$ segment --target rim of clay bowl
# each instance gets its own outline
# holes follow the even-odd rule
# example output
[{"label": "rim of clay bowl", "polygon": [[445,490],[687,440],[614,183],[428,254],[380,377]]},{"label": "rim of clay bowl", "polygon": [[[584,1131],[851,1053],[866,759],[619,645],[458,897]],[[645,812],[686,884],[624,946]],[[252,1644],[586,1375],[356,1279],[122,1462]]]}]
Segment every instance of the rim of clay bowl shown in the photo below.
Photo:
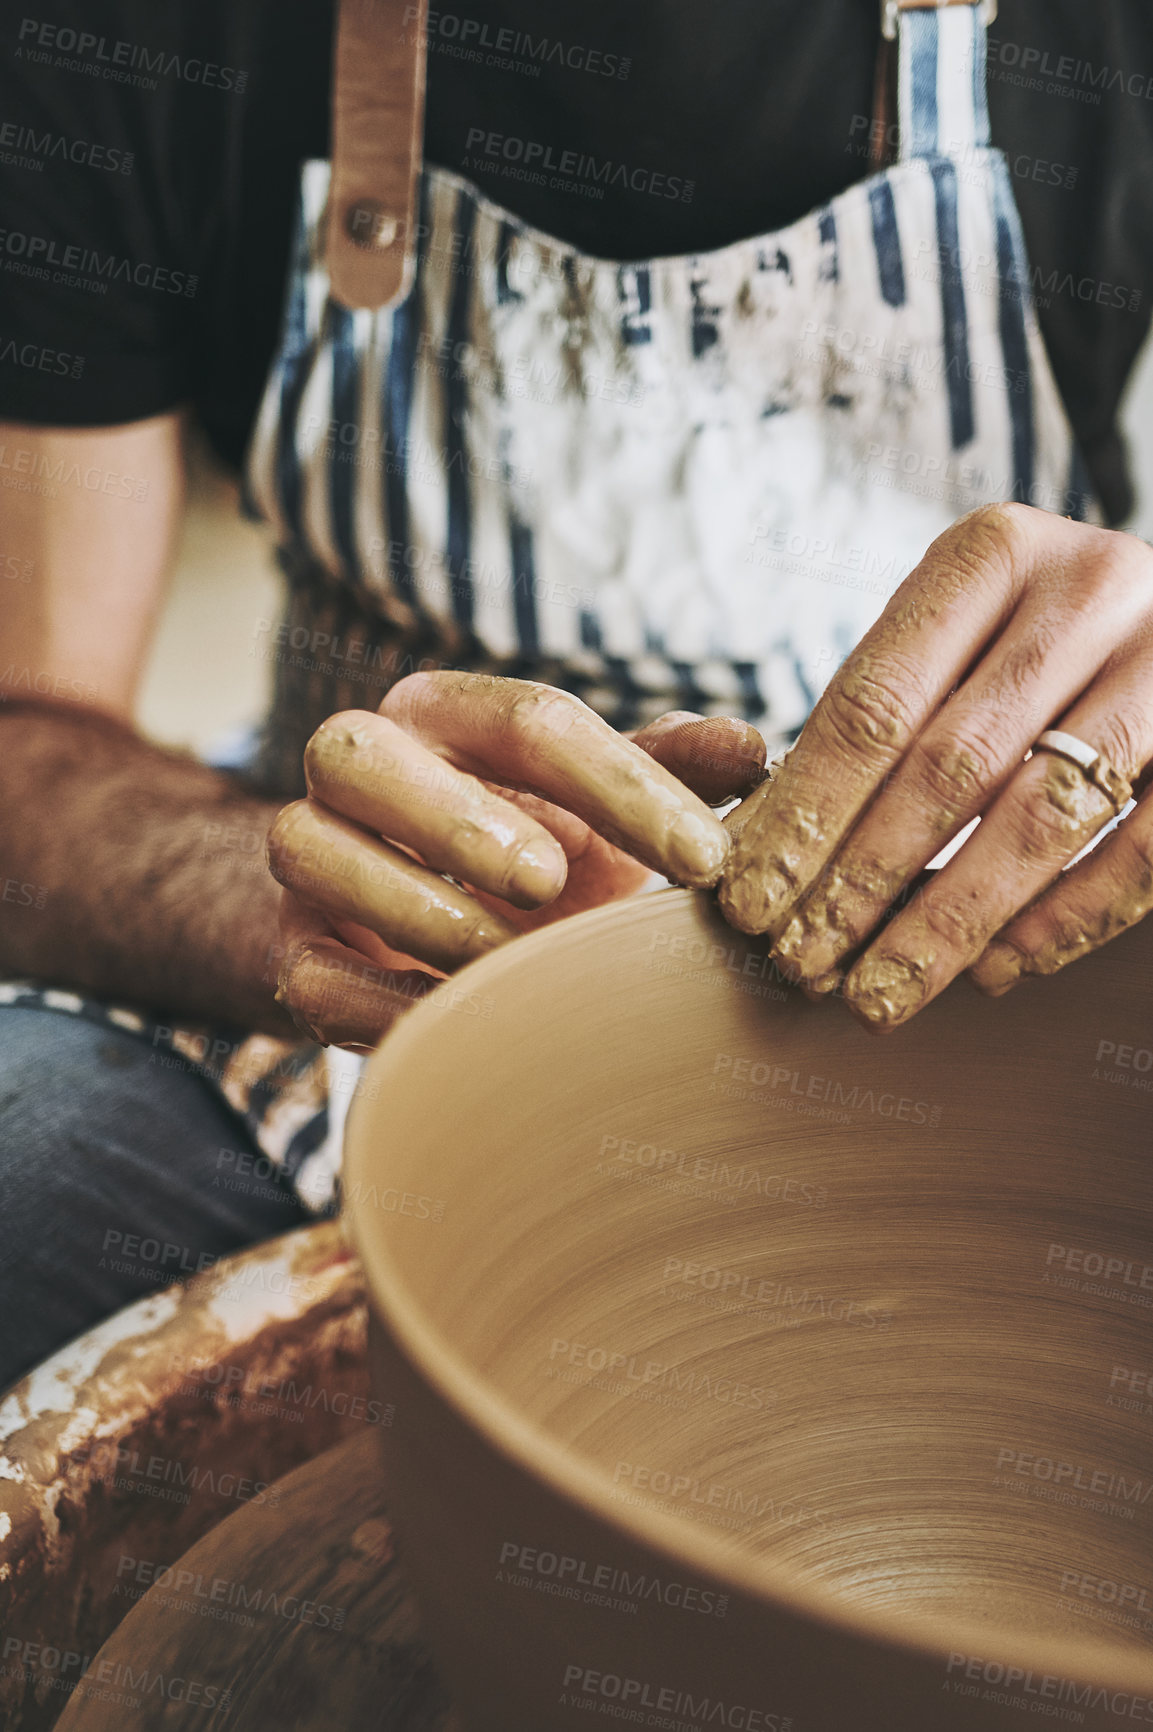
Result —
[{"label": "rim of clay bowl", "polygon": [[[352,1237],[366,1273],[370,1302],[426,1382],[500,1453],[530,1477],[679,1565],[718,1577],[760,1602],[859,1639],[944,1662],[960,1650],[1031,1670],[1106,1684],[1109,1689],[1153,1696],[1153,1660],[1092,1639],[993,1632],[987,1624],[958,1620],[945,1641],[937,1625],[919,1615],[854,1607],[782,1564],[751,1557],[734,1541],[702,1531],[688,1517],[614,1502],[608,1473],[589,1464],[529,1420],[475,1371],[412,1297],[386,1245],[387,1223],[366,1204],[357,1208],[356,1197],[370,1193],[369,1173],[357,1170],[373,1161],[373,1102],[384,1099],[419,1069],[409,1055],[427,1041],[449,1042],[453,1018],[424,1014],[418,1004],[391,1030],[366,1063],[373,1095],[355,1098],[348,1119],[345,1161],[353,1181],[349,1208]],[[708,893],[669,889],[570,916],[472,962],[428,996],[427,1005],[458,990],[463,980],[472,992],[494,992],[508,976],[535,969],[551,952],[570,944],[587,951],[605,930],[641,923],[668,907],[669,900],[708,898]]]}]

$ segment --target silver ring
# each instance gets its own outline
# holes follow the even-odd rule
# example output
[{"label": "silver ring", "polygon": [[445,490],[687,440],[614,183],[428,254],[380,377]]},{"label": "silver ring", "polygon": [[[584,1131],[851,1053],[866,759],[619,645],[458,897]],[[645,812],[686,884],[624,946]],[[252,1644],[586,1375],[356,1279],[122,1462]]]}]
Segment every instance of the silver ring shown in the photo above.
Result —
[{"label": "silver ring", "polygon": [[1089,781],[1103,793],[1119,815],[1132,796],[1131,783],[1096,749],[1076,736],[1061,730],[1045,730],[1036,740],[1033,751],[1046,750],[1064,757],[1078,766]]}]

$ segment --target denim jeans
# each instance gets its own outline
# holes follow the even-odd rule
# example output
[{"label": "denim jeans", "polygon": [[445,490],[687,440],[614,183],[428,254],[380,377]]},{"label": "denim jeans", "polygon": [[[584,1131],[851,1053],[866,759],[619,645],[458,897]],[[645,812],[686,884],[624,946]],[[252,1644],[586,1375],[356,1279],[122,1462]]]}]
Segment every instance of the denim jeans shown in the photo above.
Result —
[{"label": "denim jeans", "polygon": [[158,1065],[153,1045],[129,1032],[75,1016],[15,1005],[0,1007],[0,1389],[121,1306],[209,1266],[218,1256],[313,1220],[262,1156],[242,1120],[192,1067]]}]

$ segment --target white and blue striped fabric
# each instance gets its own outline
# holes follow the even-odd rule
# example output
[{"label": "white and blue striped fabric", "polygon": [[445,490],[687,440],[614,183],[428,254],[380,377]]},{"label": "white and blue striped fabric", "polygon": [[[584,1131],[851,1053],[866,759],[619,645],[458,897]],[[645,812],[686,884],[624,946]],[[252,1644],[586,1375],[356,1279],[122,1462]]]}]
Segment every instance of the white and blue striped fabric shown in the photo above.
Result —
[{"label": "white and blue striped fabric", "polygon": [[[457,176],[429,167],[422,178],[420,263],[412,295],[392,312],[348,314],[329,300],[320,240],[328,165],[306,164],[283,338],[262,407],[250,462],[250,499],[275,528],[289,587],[286,620],[266,634],[277,687],[260,769],[270,790],[298,792],[303,743],[328,713],[365,704],[414,662],[496,667],[570,684],[620,725],[670,706],[739,711],[755,719],[776,746],[793,736],[835,667],[936,535],[959,513],[986,501],[1017,498],[1079,517],[1094,512],[1030,305],[1022,238],[1003,157],[989,147],[983,26],[974,6],[906,12],[900,30],[901,160],[785,230],[694,257],[623,263],[584,256],[506,213]],[[330,1209],[338,1193],[342,1125],[362,1064],[355,1055],[255,1036],[237,1045],[27,982],[0,986],[0,1002],[104,1020],[202,1074],[237,1111],[267,1157],[311,1210]],[[223,1070],[202,1058],[225,1050]]]},{"label": "white and blue striped fabric", "polygon": [[[619,726],[675,706],[746,714],[776,743],[793,737],[829,677],[936,535],[961,513],[986,501],[1022,499],[1079,517],[1092,509],[1030,301],[1025,253],[1004,159],[989,147],[984,25],[976,5],[904,12],[900,30],[900,160],[786,229],[699,255],[625,263],[586,256],[510,215],[457,175],[431,166],[423,173],[418,271],[411,295],[393,311],[349,313],[329,300],[321,242],[329,166],[313,161],[303,170],[297,250],[280,353],[264,399],[250,465],[250,498],[276,531],[292,596],[295,641],[306,642],[309,613],[338,605],[395,633],[414,633],[447,661],[534,675],[571,686]],[[282,657],[266,760],[284,785],[311,726],[358,694],[308,657]]]},{"label": "white and blue striped fabric", "polygon": [[942,155],[962,157],[975,148],[986,148],[991,141],[986,86],[986,37],[981,5],[950,5],[938,11],[930,8],[901,15],[898,108],[901,124],[901,160]]}]

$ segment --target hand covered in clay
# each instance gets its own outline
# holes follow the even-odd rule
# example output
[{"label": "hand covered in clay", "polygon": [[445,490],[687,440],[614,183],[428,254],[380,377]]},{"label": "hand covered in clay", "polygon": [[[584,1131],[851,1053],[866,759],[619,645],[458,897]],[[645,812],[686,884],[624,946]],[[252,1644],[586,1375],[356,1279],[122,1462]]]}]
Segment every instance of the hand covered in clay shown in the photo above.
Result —
[{"label": "hand covered in clay", "polygon": [[[1119,809],[1153,754],[1153,552],[1141,541],[1021,505],[986,507],[956,522],[932,547],[834,677],[782,766],[726,820],[735,840],[719,894],[724,915],[743,932],[770,934],[781,970],[815,993],[839,992],[864,1023],[883,1032],[907,1021],[964,969],[982,990],[998,996],[1028,974],[1050,974],[1142,918],[1153,905],[1153,798],[1143,799],[1111,835],[1068,872],[1063,870]],[[1102,754],[1093,774],[1047,747],[1025,755],[1050,728],[1068,733]],[[900,906],[901,894],[934,856],[978,814],[983,819],[946,864]]]},{"label": "hand covered in clay", "polygon": [[269,833],[269,866],[283,889],[281,916],[283,954],[277,998],[313,1038],[362,1050],[372,1046],[399,1014],[454,969],[534,927],[638,890],[654,870],[685,886],[715,885],[729,851],[729,836],[709,807],[749,790],[764,773],[764,742],[746,722],[673,712],[626,740],[579,700],[545,684],[447,671],[413,674],[393,687],[377,713],[349,711],[332,715],[311,738],[304,757],[308,797],[284,808]]}]

